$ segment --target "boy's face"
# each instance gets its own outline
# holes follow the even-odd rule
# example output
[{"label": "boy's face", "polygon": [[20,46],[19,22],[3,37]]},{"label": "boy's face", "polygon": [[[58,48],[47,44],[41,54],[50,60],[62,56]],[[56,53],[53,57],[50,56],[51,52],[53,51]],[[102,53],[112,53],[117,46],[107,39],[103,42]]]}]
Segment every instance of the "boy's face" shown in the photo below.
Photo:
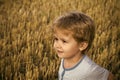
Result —
[{"label": "boy's face", "polygon": [[54,39],[55,37],[54,42],[54,47],[58,55],[58,57],[66,59],[72,58],[78,55],[80,55],[79,45],[77,41],[75,41],[75,40],[72,36],[72,35],[70,31],[67,31],[68,34],[62,33],[65,31],[60,30],[56,30],[54,34]]}]

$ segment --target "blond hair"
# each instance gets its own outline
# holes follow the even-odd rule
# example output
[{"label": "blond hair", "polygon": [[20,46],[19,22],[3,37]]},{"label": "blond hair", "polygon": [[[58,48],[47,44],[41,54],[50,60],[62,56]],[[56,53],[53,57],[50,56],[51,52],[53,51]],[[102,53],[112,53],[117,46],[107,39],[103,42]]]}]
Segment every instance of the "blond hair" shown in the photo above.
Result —
[{"label": "blond hair", "polygon": [[95,28],[93,20],[91,18],[84,14],[79,12],[72,12],[68,13],[65,13],[67,14],[63,15],[56,19],[54,23],[53,24],[53,29],[54,31],[56,27],[57,28],[59,29],[71,31],[73,34],[72,35],[75,40],[79,43],[85,41],[88,43],[88,46],[86,50],[88,50],[90,48],[94,38],[95,34]]}]

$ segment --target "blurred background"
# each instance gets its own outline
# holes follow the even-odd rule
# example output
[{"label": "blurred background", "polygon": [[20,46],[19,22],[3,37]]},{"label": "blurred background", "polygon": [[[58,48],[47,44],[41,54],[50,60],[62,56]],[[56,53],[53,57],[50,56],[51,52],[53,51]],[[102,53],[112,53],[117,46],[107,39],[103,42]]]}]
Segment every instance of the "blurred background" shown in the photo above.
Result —
[{"label": "blurred background", "polygon": [[95,37],[94,42],[91,49],[89,50],[88,55],[93,60],[98,64],[112,72],[115,76],[115,80],[120,80],[120,0],[0,0],[0,80],[57,80],[58,75],[58,71],[60,60],[55,53],[52,47],[53,46],[52,42],[52,35],[50,27],[55,19],[56,18],[61,15],[65,12],[72,11],[79,11],[84,13],[88,15],[95,21],[96,27],[96,33]]}]

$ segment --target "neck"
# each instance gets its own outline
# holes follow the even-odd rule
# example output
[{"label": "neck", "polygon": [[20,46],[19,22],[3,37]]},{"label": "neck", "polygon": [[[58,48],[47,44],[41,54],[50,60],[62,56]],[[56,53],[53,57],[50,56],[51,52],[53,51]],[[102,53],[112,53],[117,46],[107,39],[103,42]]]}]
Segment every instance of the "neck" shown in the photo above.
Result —
[{"label": "neck", "polygon": [[80,54],[76,56],[71,58],[64,59],[64,68],[67,68],[65,69],[70,68],[71,68],[75,66],[80,60],[81,62],[81,60],[83,56],[83,54]]}]

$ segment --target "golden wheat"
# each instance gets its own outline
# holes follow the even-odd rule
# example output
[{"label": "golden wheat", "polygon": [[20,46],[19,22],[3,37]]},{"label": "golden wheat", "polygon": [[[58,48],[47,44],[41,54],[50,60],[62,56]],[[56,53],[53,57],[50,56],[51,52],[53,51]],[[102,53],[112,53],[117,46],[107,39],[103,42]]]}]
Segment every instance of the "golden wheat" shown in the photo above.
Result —
[{"label": "golden wheat", "polygon": [[114,79],[119,80],[120,78],[120,68],[119,70],[120,63],[119,59],[120,47],[119,42],[120,44],[120,37],[119,39],[120,33],[120,25],[119,21],[120,21],[119,13],[120,13],[119,9],[120,9],[119,5],[120,1],[118,0],[70,0],[17,0],[0,0],[0,80],[56,80],[58,76],[57,74],[60,62],[60,60],[55,53],[52,47],[53,47],[53,43],[52,34],[50,28],[51,25],[55,18],[67,11],[72,11],[76,10],[81,11],[87,14],[93,18],[95,22],[96,26],[96,34],[93,45],[89,51],[89,55],[95,62],[111,71],[115,76],[116,78]]}]

